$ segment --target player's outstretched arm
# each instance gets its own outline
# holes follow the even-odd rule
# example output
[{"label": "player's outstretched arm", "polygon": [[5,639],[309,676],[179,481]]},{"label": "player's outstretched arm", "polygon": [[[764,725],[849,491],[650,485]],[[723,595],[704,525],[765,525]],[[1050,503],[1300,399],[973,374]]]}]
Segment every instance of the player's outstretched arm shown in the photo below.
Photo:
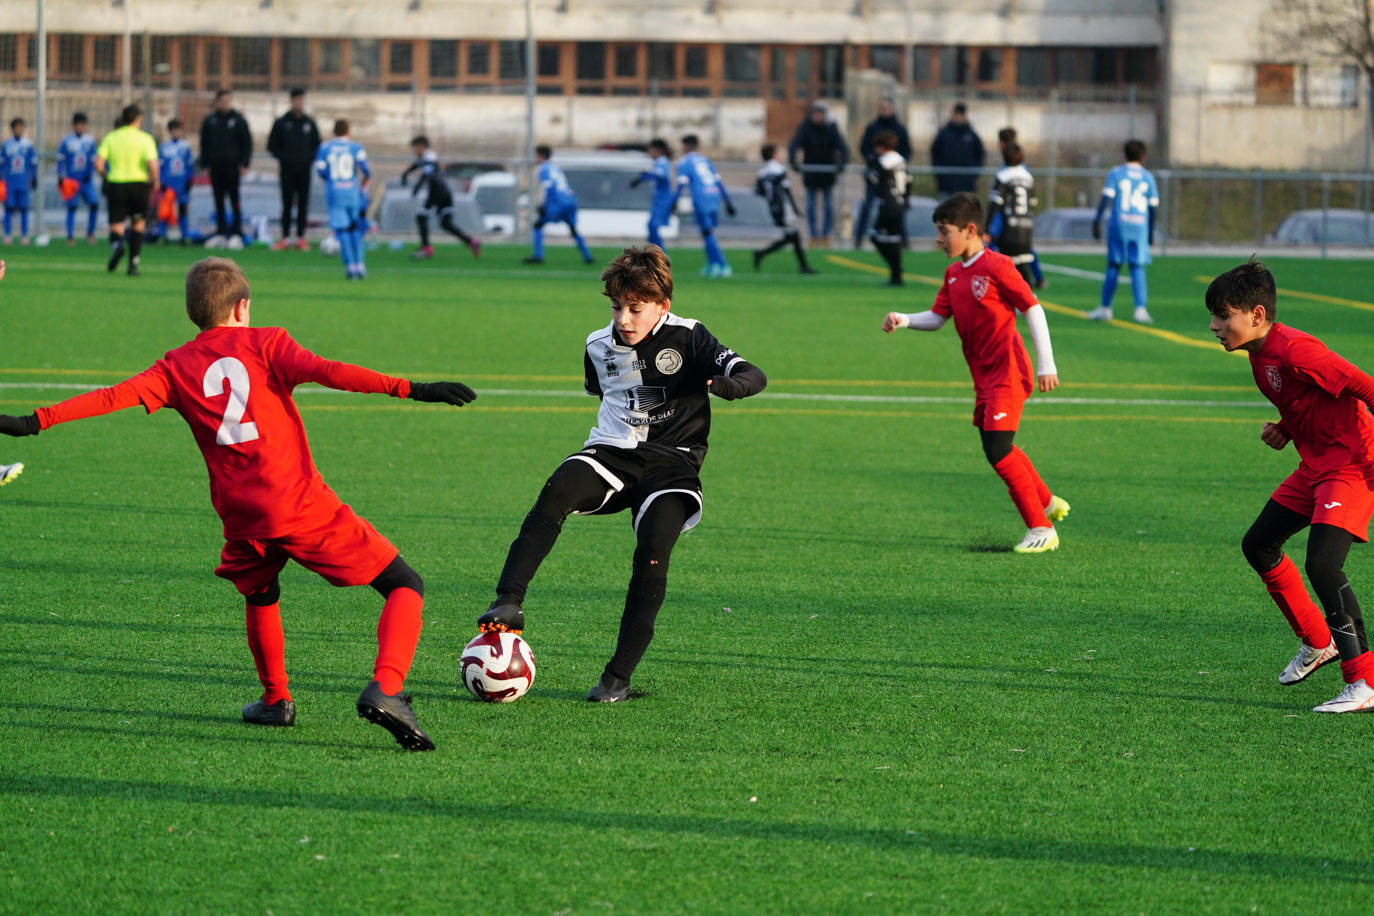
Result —
[{"label": "player's outstretched arm", "polygon": [[41,429],[37,414],[33,413],[25,416],[0,415],[0,433],[11,436],[17,437],[37,434]]},{"label": "player's outstretched arm", "polygon": [[409,397],[414,400],[435,403],[445,403],[457,406],[462,406],[476,400],[477,393],[463,383],[448,381],[425,383],[411,382]]},{"label": "player's outstretched arm", "polygon": [[909,328],[915,330],[935,331],[944,326],[947,318],[930,310],[916,313],[910,313],[890,312],[885,316],[882,327],[883,332],[890,333],[901,328]]},{"label": "player's outstretched arm", "polygon": [[734,400],[751,396],[759,393],[766,387],[767,381],[765,373],[757,367],[740,359],[732,365],[728,375],[717,375],[707,380],[707,391],[725,400]]}]

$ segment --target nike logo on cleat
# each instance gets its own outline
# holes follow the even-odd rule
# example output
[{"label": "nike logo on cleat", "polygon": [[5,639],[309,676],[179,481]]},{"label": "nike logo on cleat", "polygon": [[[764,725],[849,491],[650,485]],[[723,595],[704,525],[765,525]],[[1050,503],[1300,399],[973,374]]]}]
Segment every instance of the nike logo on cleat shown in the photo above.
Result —
[{"label": "nike logo on cleat", "polygon": [[1343,505],[1340,501],[1333,501],[1328,503],[1324,504],[1324,508],[1329,510]]}]

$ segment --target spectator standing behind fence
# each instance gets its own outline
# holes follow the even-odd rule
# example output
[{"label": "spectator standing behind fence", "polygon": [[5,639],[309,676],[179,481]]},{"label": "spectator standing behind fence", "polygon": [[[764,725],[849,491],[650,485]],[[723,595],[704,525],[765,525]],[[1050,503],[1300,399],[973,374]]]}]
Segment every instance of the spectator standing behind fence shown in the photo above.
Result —
[{"label": "spectator standing behind fence", "polygon": [[[895,103],[892,98],[884,97],[879,100],[876,118],[866,126],[859,145],[859,152],[865,163],[867,176],[879,172],[878,159],[879,155],[874,148],[874,140],[881,131],[891,131],[896,139],[895,151],[906,161],[910,161],[911,151],[908,131],[896,115]],[[865,231],[877,205],[884,196],[884,190],[866,181],[865,196],[853,226],[853,241],[855,249],[862,247]],[[903,224],[901,240],[905,241],[905,228]]]},{"label": "spectator standing behind fence", "polygon": [[985,162],[985,150],[981,140],[968,122],[966,105],[962,102],[954,104],[949,119],[937,134],[931,145],[931,163],[937,169],[969,169],[964,173],[941,173],[937,171],[936,184],[941,199],[959,192],[975,192],[978,176],[975,170],[982,168]]},{"label": "spectator standing behind fence", "polygon": [[290,109],[274,122],[267,143],[267,151],[278,160],[282,204],[281,235],[273,250],[283,250],[288,247],[293,208],[295,212],[296,237],[295,246],[301,250],[307,250],[306,232],[310,187],[314,160],[321,141],[317,124],[305,111],[305,89],[295,88],[290,91]]},{"label": "spectator standing behind fence", "polygon": [[836,180],[849,160],[849,149],[824,102],[812,102],[807,116],[799,126],[788,148],[789,163],[793,169],[801,172],[806,195],[806,211],[812,246],[821,245],[828,247],[834,223],[833,191]]},{"label": "spectator standing behind fence", "polygon": [[243,243],[239,189],[240,177],[250,166],[253,148],[250,130],[245,117],[234,108],[231,90],[221,89],[216,93],[214,110],[202,122],[200,133],[200,157],[197,165],[209,171],[215,204],[216,222],[216,239],[207,240],[207,247],[217,247],[226,241],[230,248],[241,248]]}]

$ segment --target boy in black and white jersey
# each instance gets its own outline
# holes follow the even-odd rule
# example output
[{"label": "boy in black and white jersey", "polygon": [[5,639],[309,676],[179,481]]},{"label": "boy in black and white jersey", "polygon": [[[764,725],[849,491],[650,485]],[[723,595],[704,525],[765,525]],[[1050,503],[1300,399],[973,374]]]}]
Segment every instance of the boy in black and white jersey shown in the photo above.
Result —
[{"label": "boy in black and white jersey", "polygon": [[522,604],[529,583],[552,548],[568,514],[610,514],[629,509],[637,543],[616,649],[587,700],[612,703],[629,697],[629,679],[653,636],[654,622],[665,596],[670,553],[680,534],[698,524],[703,509],[699,472],[706,454],[710,422],[710,393],[729,401],[759,393],[767,385],[764,373],[722,344],[699,322],[670,315],[673,281],[669,260],[659,246],[626,248],[603,272],[604,293],[611,301],[612,323],[589,334],[584,351],[585,389],[602,400],[596,422],[582,450],[566,458],[549,478],[510,548],[496,589],[497,599],[478,621],[480,630],[522,632],[524,623]]},{"label": "boy in black and white jersey", "polygon": [[793,247],[802,274],[817,273],[809,265],[801,244],[798,225],[798,211],[788,183],[786,163],[778,157],[778,147],[772,143],[765,143],[760,151],[765,164],[759,171],[756,180],[755,193],[764,198],[774,223],[782,232],[782,236],[769,245],[753,252],[754,269],[758,270],[764,257],[789,244]]},{"label": "boy in black and white jersey", "polygon": [[1005,166],[996,173],[989,199],[989,218],[987,233],[993,249],[1009,256],[1029,286],[1044,285],[1036,280],[1033,265],[1035,258],[1033,243],[1034,208],[1037,203],[1034,193],[1034,179],[1024,164],[1024,151],[1015,141],[1003,144],[1002,151]]},{"label": "boy in black and white jersey", "polygon": [[412,260],[425,260],[433,257],[434,251],[429,238],[429,220],[437,213],[439,220],[439,226],[462,241],[476,258],[481,252],[481,244],[479,240],[462,231],[452,219],[453,201],[451,192],[443,176],[435,151],[430,148],[427,136],[419,134],[412,139],[411,144],[417,159],[402,173],[401,180],[403,185],[413,170],[419,172],[412,194],[416,198],[424,191],[423,204],[417,209],[416,220],[422,246],[412,255]]}]

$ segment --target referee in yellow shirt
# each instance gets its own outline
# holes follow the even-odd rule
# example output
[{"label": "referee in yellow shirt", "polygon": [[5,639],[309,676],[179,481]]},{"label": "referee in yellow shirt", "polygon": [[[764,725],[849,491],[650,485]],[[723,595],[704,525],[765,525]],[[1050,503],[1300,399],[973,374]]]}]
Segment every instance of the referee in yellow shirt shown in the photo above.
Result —
[{"label": "referee in yellow shirt", "polygon": [[[138,106],[130,104],[124,108],[121,115],[122,126],[106,135],[98,147],[94,161],[96,170],[106,179],[105,192],[107,199],[111,247],[107,270],[115,271],[127,248],[129,253],[128,276],[137,276],[148,208],[152,190],[158,183],[158,153],[154,138],[141,129],[142,113]],[[126,220],[132,223],[126,236]]]}]

